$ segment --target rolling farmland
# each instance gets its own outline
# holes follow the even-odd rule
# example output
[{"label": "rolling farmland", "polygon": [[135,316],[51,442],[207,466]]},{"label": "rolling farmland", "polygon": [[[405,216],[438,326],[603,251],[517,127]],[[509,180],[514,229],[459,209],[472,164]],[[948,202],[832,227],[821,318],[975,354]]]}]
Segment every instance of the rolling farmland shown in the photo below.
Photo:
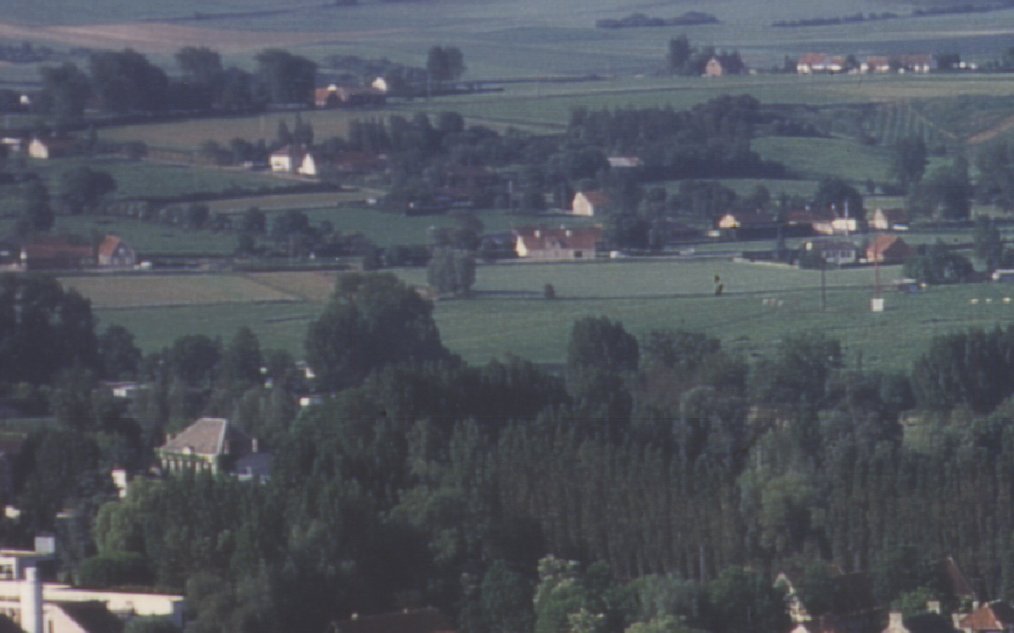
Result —
[{"label": "rolling farmland", "polygon": [[[868,309],[874,286],[872,268],[828,271],[827,310],[821,310],[819,272],[730,262],[726,260],[696,261],[665,260],[575,264],[509,264],[479,267],[474,299],[438,301],[434,314],[446,346],[469,361],[479,363],[510,353],[545,364],[562,363],[572,322],[579,317],[604,315],[619,320],[637,336],[657,328],[679,328],[701,331],[721,339],[727,348],[746,356],[767,355],[788,332],[819,328],[842,341],[851,363],[861,358],[866,368],[905,370],[933,336],[976,326],[985,328],[1014,319],[1014,305],[1003,300],[1014,295],[1014,289],[988,284],[936,287],[915,295],[887,292],[885,314],[873,314]],[[300,357],[307,324],[318,315],[333,285],[334,273],[294,272],[238,275],[67,278],[65,282],[92,299],[102,324],[120,323],[134,331],[140,345],[148,351],[170,344],[174,338],[193,332],[193,323],[201,323],[201,333],[226,337],[245,324],[258,334],[265,348],[281,347]],[[424,284],[425,270],[411,269],[398,272],[409,283]],[[720,275],[727,290],[721,298],[713,296],[713,275]],[[559,299],[552,301],[541,298],[545,283],[553,284]],[[886,268],[882,273],[885,285],[899,274],[898,268]]]}]

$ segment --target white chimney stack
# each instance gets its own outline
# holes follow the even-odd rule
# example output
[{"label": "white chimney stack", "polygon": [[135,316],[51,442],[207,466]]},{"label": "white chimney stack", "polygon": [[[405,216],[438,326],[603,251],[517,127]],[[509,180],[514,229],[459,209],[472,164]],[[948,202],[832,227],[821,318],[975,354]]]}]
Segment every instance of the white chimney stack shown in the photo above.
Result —
[{"label": "white chimney stack", "polygon": [[43,599],[42,584],[38,576],[38,570],[34,566],[25,568],[25,579],[21,581],[20,592],[21,628],[27,633],[43,633]]}]

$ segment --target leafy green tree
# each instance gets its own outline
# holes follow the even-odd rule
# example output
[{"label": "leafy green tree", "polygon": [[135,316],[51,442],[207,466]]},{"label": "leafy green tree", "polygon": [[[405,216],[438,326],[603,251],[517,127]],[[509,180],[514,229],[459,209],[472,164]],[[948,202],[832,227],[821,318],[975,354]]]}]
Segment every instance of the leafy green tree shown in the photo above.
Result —
[{"label": "leafy green tree", "polygon": [[532,602],[532,588],[526,579],[514,571],[502,560],[496,560],[484,574],[481,585],[481,604],[483,617],[488,631],[492,633],[516,633],[520,631],[530,631],[533,625]]},{"label": "leafy green tree", "polygon": [[668,614],[657,617],[646,622],[635,622],[625,629],[624,633],[693,633],[693,631],[681,618]]},{"label": "leafy green tree", "polygon": [[141,367],[141,351],[134,342],[134,335],[124,327],[114,325],[106,328],[98,337],[98,358],[102,377],[112,380],[127,380],[136,378]]},{"label": "leafy green tree", "polygon": [[471,288],[475,281],[475,261],[471,254],[450,248],[439,248],[434,251],[427,269],[427,282],[441,294],[448,294],[456,296],[466,296],[470,294]]},{"label": "leafy green tree", "polygon": [[586,589],[580,581],[580,571],[576,562],[563,560],[550,556],[539,560],[539,583],[536,587],[534,601],[535,622],[534,633],[569,633],[570,629],[569,615],[581,612],[586,606],[589,599]]},{"label": "leafy green tree", "polygon": [[49,231],[54,225],[54,215],[50,203],[49,191],[44,183],[38,180],[34,180],[27,184],[24,190],[22,217],[18,220],[18,232],[24,235],[37,231]]},{"label": "leafy green tree", "polygon": [[63,173],[60,180],[60,200],[66,212],[73,215],[95,211],[104,196],[116,190],[117,184],[111,175],[106,172],[92,169],[86,166],[81,166]]},{"label": "leafy green tree", "polygon": [[183,78],[188,81],[204,86],[210,85],[220,78],[223,68],[220,54],[212,49],[205,47],[186,46],[177,51],[174,57],[182,72]]},{"label": "leafy green tree", "polygon": [[718,578],[708,584],[702,619],[705,624],[704,628],[715,633],[736,633],[744,631],[785,631],[791,628],[783,593],[772,585],[769,580],[753,572],[735,566],[724,569]]},{"label": "leafy green tree", "polygon": [[95,322],[90,303],[73,290],[64,291],[55,279],[38,277],[21,277],[9,274],[0,276],[0,382],[25,382],[35,384],[49,383],[61,369],[78,366],[91,369],[97,366],[97,346],[95,332]]},{"label": "leafy green tree", "polygon": [[39,101],[39,109],[52,114],[58,123],[63,123],[80,121],[89,97],[92,93],[91,83],[87,75],[71,62],[66,62],[56,67],[41,67],[40,72],[43,86]]},{"label": "leafy green tree", "polygon": [[82,561],[78,571],[78,581],[81,586],[91,588],[103,588],[121,586],[138,586],[151,584],[152,574],[144,556],[134,552],[120,552],[91,557]]},{"label": "leafy green tree", "polygon": [[933,284],[944,284],[961,283],[970,279],[974,273],[973,266],[967,258],[953,251],[946,245],[939,241],[935,244],[920,249],[918,253],[906,261],[903,268],[904,274],[922,283]]},{"label": "leafy green tree", "polygon": [[681,35],[677,37],[669,40],[668,47],[667,61],[670,72],[677,73],[681,73],[689,61],[693,52],[693,50],[686,35]]},{"label": "leafy green tree", "polygon": [[241,232],[248,233],[252,235],[259,235],[265,233],[267,226],[266,217],[263,211],[256,207],[250,207],[243,212],[240,221],[239,229]]},{"label": "leafy green tree", "polygon": [[429,49],[427,57],[426,70],[431,80],[441,83],[458,79],[466,70],[462,53],[457,47],[449,46],[434,46]]},{"label": "leafy green tree", "polygon": [[179,628],[170,620],[166,618],[154,617],[134,617],[128,621],[124,629],[124,633],[180,633]]},{"label": "leafy green tree", "polygon": [[56,513],[67,508],[79,508],[83,517],[91,517],[102,503],[114,497],[112,485],[96,442],[85,433],[67,429],[45,431],[31,438],[25,448],[28,467],[27,472],[21,473],[24,482],[18,498],[18,504],[23,513],[22,522],[34,530],[52,530],[55,525]]},{"label": "leafy green tree", "polygon": [[912,388],[919,406],[929,409],[946,410],[962,405],[978,412],[989,412],[1011,394],[1011,381],[1014,377],[1014,331],[1009,327],[1005,330],[995,329],[987,332],[979,329],[937,337],[932,340],[928,350],[915,361],[911,376]]},{"label": "leafy green tree", "polygon": [[891,171],[892,175],[896,178],[903,189],[907,191],[910,185],[920,181],[928,164],[927,151],[925,144],[921,136],[902,138],[895,143]]},{"label": "leafy green tree", "polygon": [[835,371],[841,367],[842,353],[839,342],[818,331],[787,335],[776,349],[774,359],[760,363],[755,369],[754,384],[757,396],[767,402],[818,406],[827,399],[829,382]]},{"label": "leafy green tree", "polygon": [[233,389],[243,389],[260,384],[262,380],[261,373],[261,368],[263,360],[258,339],[254,333],[247,327],[241,327],[228,343],[223,351],[218,372],[219,380]]},{"label": "leafy green tree", "polygon": [[213,339],[201,334],[184,336],[176,339],[165,355],[168,367],[173,376],[188,385],[195,386],[206,386],[211,384],[216,369],[221,359],[221,344],[219,340]]},{"label": "leafy green tree", "polygon": [[432,306],[391,274],[348,274],[339,277],[334,294],[319,318],[310,324],[306,340],[306,356],[322,387],[333,390],[357,384],[374,370],[397,362],[441,360],[450,356],[442,344],[432,316]]},{"label": "leafy green tree", "polygon": [[967,162],[958,157],[950,166],[942,166],[935,169],[922,181],[909,198],[909,205],[916,213],[948,220],[963,220],[969,218],[973,189],[969,175]]},{"label": "leafy green tree", "polygon": [[1004,257],[1004,242],[999,229],[993,220],[987,216],[977,216],[973,234],[974,250],[975,256],[985,263],[987,272],[991,272],[1000,266]]},{"label": "leafy green tree", "polygon": [[568,371],[572,371],[590,368],[596,368],[613,371],[632,371],[637,369],[640,354],[637,340],[627,332],[621,323],[613,321],[605,317],[585,317],[574,322],[568,344],[567,361]]},{"label": "leafy green tree", "polygon": [[825,178],[820,181],[812,202],[814,209],[827,210],[834,208],[842,217],[847,212],[849,217],[862,221],[865,217],[865,211],[863,203],[863,198],[859,191],[840,178]]},{"label": "leafy green tree", "polygon": [[121,114],[136,111],[148,112],[166,109],[169,103],[169,81],[166,73],[141,54],[129,48],[119,52],[111,51],[102,51],[92,52],[89,56],[89,68],[92,86],[102,105],[105,110]]},{"label": "leafy green tree", "polygon": [[279,49],[266,49],[257,54],[255,58],[257,65],[256,76],[264,92],[272,103],[299,103],[308,104],[312,102],[316,78],[316,64],[310,60]]}]

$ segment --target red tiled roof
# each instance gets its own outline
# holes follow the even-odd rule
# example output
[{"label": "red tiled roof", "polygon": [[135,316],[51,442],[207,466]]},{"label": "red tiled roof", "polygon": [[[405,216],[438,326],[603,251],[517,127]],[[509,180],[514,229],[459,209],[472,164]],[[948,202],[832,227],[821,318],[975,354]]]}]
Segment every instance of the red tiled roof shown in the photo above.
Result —
[{"label": "red tiled roof", "polygon": [[23,245],[22,251],[29,260],[35,259],[67,258],[71,257],[84,259],[92,257],[93,253],[92,248],[87,245],[72,244],[64,242],[42,242]]},{"label": "red tiled roof", "polygon": [[98,251],[98,255],[109,257],[115,254],[116,250],[123,240],[115,235],[107,235],[99,246]]},{"label": "red tiled roof", "polygon": [[911,247],[899,237],[891,235],[877,235],[870,243],[867,249],[867,259],[903,259],[911,255],[912,251]]},{"label": "red tiled roof", "polygon": [[975,632],[982,631],[1003,631],[1008,627],[1014,625],[1014,609],[1005,602],[998,601],[983,606],[962,618],[960,622],[960,628]]},{"label": "red tiled roof", "polygon": [[800,57],[798,63],[804,65],[812,66],[826,63],[828,59],[828,55],[823,53],[807,53]]}]

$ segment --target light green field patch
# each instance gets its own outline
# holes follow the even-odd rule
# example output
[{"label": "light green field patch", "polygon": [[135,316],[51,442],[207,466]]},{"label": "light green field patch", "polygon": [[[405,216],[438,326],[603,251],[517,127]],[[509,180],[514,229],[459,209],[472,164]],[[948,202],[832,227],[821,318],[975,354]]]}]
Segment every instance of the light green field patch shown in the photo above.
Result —
[{"label": "light green field patch", "polygon": [[852,140],[833,138],[807,138],[765,137],[753,140],[752,148],[765,159],[782,163],[793,173],[815,180],[825,177],[837,177],[853,182],[861,183],[870,180],[881,182],[889,179],[891,160],[890,149],[864,145]]},{"label": "light green field patch", "polygon": [[[100,129],[99,138],[105,141],[116,142],[141,141],[151,147],[184,150],[196,150],[203,143],[210,140],[226,145],[233,139],[238,138],[253,142],[262,139],[268,142],[276,138],[279,124],[283,122],[292,130],[296,115],[287,113],[270,113],[253,116],[190,119],[162,123],[140,124]],[[299,113],[302,120],[313,125],[315,138],[321,140],[335,136],[347,137],[348,125],[354,118],[362,119],[395,114],[397,110],[374,111],[320,110]]]},{"label": "light green field patch", "polygon": [[64,277],[59,280],[65,287],[72,288],[91,300],[94,307],[100,309],[145,308],[215,304],[238,304],[276,302],[289,302],[297,300],[296,296],[242,275],[169,275],[140,274],[136,275],[107,275]]}]

